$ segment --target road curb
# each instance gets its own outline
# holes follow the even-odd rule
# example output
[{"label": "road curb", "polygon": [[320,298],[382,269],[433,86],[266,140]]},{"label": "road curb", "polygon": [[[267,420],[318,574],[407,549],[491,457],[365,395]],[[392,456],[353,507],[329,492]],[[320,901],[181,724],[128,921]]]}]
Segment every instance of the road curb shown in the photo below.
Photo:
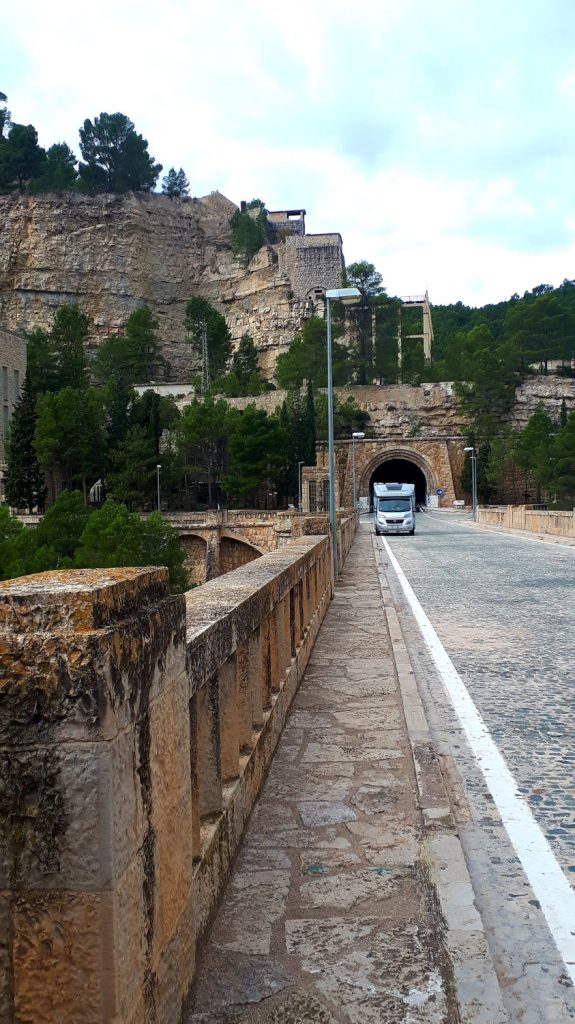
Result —
[{"label": "road curb", "polygon": [[421,810],[425,833],[422,844],[421,857],[435,891],[445,926],[443,941],[452,964],[456,1000],[462,1024],[506,1024],[508,1019],[481,918],[475,904],[475,895],[457,830],[449,796],[443,777],[401,625],[392,596],[387,574],[389,567],[383,552],[372,534],[372,542],[382,602],[385,613],[415,771],[418,804]]}]

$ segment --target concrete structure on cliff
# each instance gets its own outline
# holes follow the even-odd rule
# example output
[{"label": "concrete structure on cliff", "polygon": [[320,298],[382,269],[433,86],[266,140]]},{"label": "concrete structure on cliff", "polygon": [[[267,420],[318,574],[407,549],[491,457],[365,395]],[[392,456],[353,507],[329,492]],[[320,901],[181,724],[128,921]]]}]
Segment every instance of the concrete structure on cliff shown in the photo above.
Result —
[{"label": "concrete structure on cliff", "polygon": [[56,308],[64,302],[78,302],[91,321],[91,345],[120,330],[134,308],[147,303],[158,320],[164,353],[171,367],[171,380],[189,380],[194,365],[184,326],[185,305],[189,298],[202,294],[224,314],[235,342],[249,332],[259,350],[261,367],[271,377],[278,353],[289,346],[304,317],[316,311],[326,287],[340,287],[344,265],[340,234],[305,235],[304,212],[280,211],[271,215],[275,243],[264,246],[244,269],[232,254],[230,219],[238,207],[217,191],[200,199],[174,199],[156,194],[139,194],[87,196],[75,193],[0,196],[0,324],[12,332],[51,327]]}]

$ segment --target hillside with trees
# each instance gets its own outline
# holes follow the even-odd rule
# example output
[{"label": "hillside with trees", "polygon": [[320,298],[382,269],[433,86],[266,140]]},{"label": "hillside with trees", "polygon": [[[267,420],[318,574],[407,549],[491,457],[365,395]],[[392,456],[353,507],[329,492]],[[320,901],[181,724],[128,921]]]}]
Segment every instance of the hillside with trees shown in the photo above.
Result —
[{"label": "hillside with trees", "polygon": [[[276,362],[274,381],[263,379],[256,344],[248,332],[234,347],[226,318],[208,299],[197,294],[186,303],[182,326],[193,361],[203,369],[195,381],[197,400],[184,412],[152,390],[139,396],[134,387],[169,375],[158,335],[158,321],[144,303],[132,311],[122,330],[103,340],[89,363],[86,342],[91,324],[78,304],[60,305],[50,329],[31,331],[28,340],[28,373],[12,423],[8,449],[7,495],[14,507],[40,508],[54,500],[62,488],[80,491],[86,504],[91,488],[100,480],[102,495],[133,510],[154,508],[157,467],[161,463],[162,499],[168,507],[183,508],[231,502],[261,507],[297,501],[297,463],[315,460],[315,443],[325,438],[326,320],[309,316]],[[387,295],[381,274],[371,262],[362,260],[347,266],[347,283],[360,289],[360,302],[346,312],[334,305],[333,379],[336,386],[452,381],[468,426],[468,440],[478,448],[480,497],[485,500],[503,493],[505,480],[522,474],[522,491],[572,502],[571,417],[566,409],[565,422],[544,424],[540,417],[526,428],[545,438],[539,443],[512,434],[508,425],[517,385],[534,373],[572,375],[575,352],[575,281],[566,280],[557,288],[543,284],[499,303],[473,309],[460,303],[433,306],[434,343],[431,361],[424,359],[419,310],[405,308],[397,297]],[[64,140],[42,149],[35,127],[12,121],[4,93],[0,95],[0,192],[37,194],[46,191],[98,194],[151,193],[157,186],[163,166],[150,154],[147,142],[126,114],[101,112],[79,128],[79,159]],[[238,264],[244,266],[269,239],[265,203],[258,198],[230,214],[230,248]],[[248,405],[242,414],[224,400],[256,397],[277,386],[286,389],[288,396],[282,408],[272,415]],[[366,415],[350,399],[336,408],[336,430],[347,437],[351,429],[370,430]],[[162,180],[162,194],[171,199],[188,198],[190,187],[184,169],[171,167]]]}]

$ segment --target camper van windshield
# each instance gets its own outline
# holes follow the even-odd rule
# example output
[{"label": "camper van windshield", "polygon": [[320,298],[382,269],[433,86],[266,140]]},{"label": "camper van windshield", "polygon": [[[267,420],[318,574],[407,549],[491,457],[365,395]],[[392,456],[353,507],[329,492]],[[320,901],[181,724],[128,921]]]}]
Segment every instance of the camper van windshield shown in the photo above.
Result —
[{"label": "camper van windshield", "polygon": [[378,511],[393,512],[400,512],[409,511],[411,507],[410,499],[398,498],[378,498]]}]

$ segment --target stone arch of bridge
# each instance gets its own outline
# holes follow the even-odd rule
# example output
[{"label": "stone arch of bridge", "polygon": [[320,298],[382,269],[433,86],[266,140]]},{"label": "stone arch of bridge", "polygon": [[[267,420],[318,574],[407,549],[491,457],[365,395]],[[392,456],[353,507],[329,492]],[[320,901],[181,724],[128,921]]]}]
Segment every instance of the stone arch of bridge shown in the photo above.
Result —
[{"label": "stone arch of bridge", "polygon": [[256,553],[256,557],[263,554],[267,553],[267,549],[261,547],[245,537],[231,531],[222,530],[220,534],[221,539],[228,539],[244,545],[249,548],[253,549]]},{"label": "stone arch of bridge", "polygon": [[260,557],[264,552],[253,544],[231,533],[222,532],[220,539],[220,574],[224,574]]},{"label": "stone arch of bridge", "polygon": [[184,567],[188,573],[190,583],[194,585],[205,582],[206,577],[208,544],[207,539],[199,533],[185,531],[179,533],[179,539],[185,555]]},{"label": "stone arch of bridge", "polygon": [[413,474],[413,480],[397,481],[401,482],[414,482],[416,486],[416,495],[418,501],[424,502],[426,494],[434,493],[437,487],[436,475],[430,462],[424,455],[410,448],[402,446],[396,446],[389,448],[383,449],[373,454],[363,467],[358,477],[359,483],[358,494],[371,494],[372,479],[378,475],[378,471],[388,463],[409,463],[415,470]]}]

